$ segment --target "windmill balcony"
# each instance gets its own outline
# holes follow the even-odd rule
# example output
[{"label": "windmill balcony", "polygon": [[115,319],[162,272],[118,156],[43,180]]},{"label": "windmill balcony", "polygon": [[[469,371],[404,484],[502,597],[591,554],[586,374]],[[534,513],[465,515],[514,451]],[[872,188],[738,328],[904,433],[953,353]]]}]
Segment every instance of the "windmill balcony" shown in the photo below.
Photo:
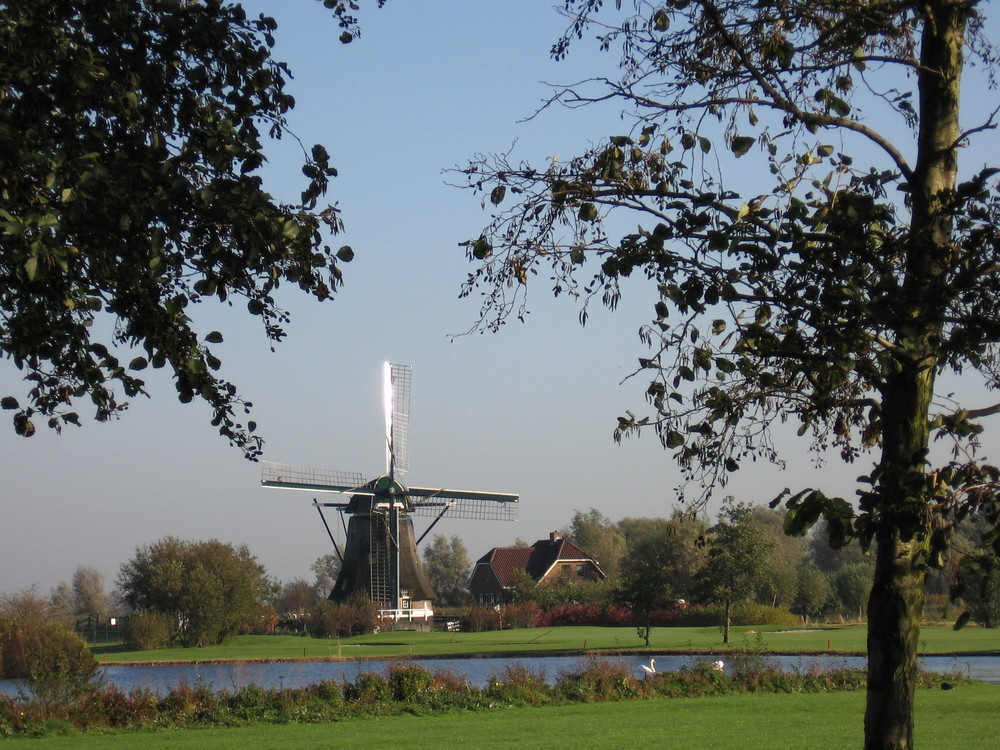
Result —
[{"label": "windmill balcony", "polygon": [[434,614],[430,601],[411,601],[403,599],[403,608],[397,609],[380,609],[379,612],[380,617],[393,620],[395,622],[419,622],[428,623],[433,620]]}]

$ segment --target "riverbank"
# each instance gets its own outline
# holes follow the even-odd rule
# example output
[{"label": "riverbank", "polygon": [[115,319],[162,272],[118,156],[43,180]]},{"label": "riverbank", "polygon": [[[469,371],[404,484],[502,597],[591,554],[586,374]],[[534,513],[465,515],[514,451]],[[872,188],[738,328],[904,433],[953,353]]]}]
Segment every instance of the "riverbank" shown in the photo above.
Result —
[{"label": "riverbank", "polygon": [[[749,650],[779,654],[864,656],[867,627],[860,625],[787,629],[776,626],[734,628],[729,645],[723,643],[718,627],[654,629],[648,648],[632,628],[588,627],[561,627],[542,629],[520,629],[471,633],[395,631],[349,638],[324,640],[285,635],[239,636],[228,644],[199,648],[131,651],[118,644],[99,644],[91,648],[100,664],[153,666],[170,664],[257,663],[426,659],[496,657],[521,658],[532,656],[584,655],[603,656],[655,654],[724,654]],[[983,656],[1000,655],[1000,630],[970,627],[957,631],[943,624],[922,627],[919,648],[921,655]]]}]

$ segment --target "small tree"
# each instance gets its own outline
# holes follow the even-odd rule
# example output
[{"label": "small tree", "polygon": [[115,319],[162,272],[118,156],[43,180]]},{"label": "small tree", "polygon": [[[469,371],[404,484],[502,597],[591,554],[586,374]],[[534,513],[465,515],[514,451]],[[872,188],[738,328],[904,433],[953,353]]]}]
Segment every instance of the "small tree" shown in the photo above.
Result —
[{"label": "small tree", "polygon": [[652,627],[651,620],[653,611],[669,607],[678,599],[686,596],[690,579],[687,573],[689,563],[700,558],[695,540],[705,528],[697,520],[676,516],[670,522],[663,519],[637,519],[624,524],[633,530],[629,537],[628,551],[621,564],[620,581],[614,595],[616,602],[633,608],[638,634],[649,646]]},{"label": "small tree", "polygon": [[972,619],[986,628],[1000,628],[1000,563],[989,557],[979,557],[969,556],[963,561],[961,575],[962,595]]},{"label": "small tree", "polygon": [[724,644],[730,642],[731,613],[733,605],[751,599],[762,584],[766,571],[767,556],[773,545],[767,538],[754,519],[750,507],[742,504],[727,504],[720,515],[720,521],[708,531],[708,560],[697,576],[698,589],[705,600],[722,604],[724,609],[722,628]]},{"label": "small tree", "polygon": [[869,561],[851,563],[841,567],[831,574],[834,588],[842,606],[860,620],[864,619],[868,600],[870,596],[873,574],[873,562]]},{"label": "small tree", "polygon": [[803,565],[797,569],[797,589],[792,604],[792,612],[800,615],[807,624],[810,618],[820,615],[830,604],[835,594],[827,575],[813,566]]},{"label": "small tree", "polygon": [[335,553],[328,553],[321,556],[310,566],[315,576],[315,582],[314,586],[317,596],[322,599],[326,599],[334,587],[341,568],[341,560],[339,555]]},{"label": "small tree", "polygon": [[76,601],[76,608],[79,616],[93,616],[102,621],[107,618],[111,611],[110,598],[105,588],[104,581],[104,575],[98,569],[88,566],[79,566],[73,575],[72,586]]}]

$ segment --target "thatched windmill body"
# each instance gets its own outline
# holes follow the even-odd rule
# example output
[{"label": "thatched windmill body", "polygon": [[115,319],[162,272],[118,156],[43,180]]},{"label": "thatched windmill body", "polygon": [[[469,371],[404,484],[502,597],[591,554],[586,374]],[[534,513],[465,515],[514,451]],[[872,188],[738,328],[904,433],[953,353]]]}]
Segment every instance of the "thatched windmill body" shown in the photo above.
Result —
[{"label": "thatched windmill body", "polygon": [[[330,596],[331,601],[345,602],[356,596],[370,597],[388,617],[410,619],[412,603],[433,600],[434,594],[422,570],[416,546],[442,518],[497,520],[517,520],[518,496],[512,494],[404,486],[396,479],[408,469],[407,435],[411,370],[408,366],[386,363],[384,369],[384,402],[386,418],[386,474],[367,482],[361,474],[265,462],[262,473],[262,486],[349,495],[348,502],[314,502],[341,562],[341,570]],[[323,508],[336,508],[346,519],[346,538],[343,551],[338,547],[323,513]],[[416,516],[434,517],[420,538],[416,538],[412,519]],[[429,605],[422,610],[429,615]]]}]

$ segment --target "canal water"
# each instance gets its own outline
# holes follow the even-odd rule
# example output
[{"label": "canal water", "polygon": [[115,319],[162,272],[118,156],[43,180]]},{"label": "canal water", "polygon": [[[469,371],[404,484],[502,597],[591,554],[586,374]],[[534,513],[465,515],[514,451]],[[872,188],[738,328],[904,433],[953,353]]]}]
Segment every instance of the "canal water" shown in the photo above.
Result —
[{"label": "canal water", "polygon": [[[104,682],[127,692],[135,688],[145,688],[161,695],[178,686],[204,685],[218,691],[232,691],[252,684],[267,688],[302,687],[328,680],[352,682],[359,673],[372,672],[385,675],[393,664],[418,664],[433,671],[448,672],[466,679],[472,684],[483,688],[493,678],[503,679],[505,672],[512,667],[528,669],[549,682],[555,682],[561,675],[582,670],[593,660],[589,657],[546,656],[542,657],[503,657],[390,661],[368,661],[196,664],[149,666],[102,666],[99,673]],[[921,666],[928,671],[943,674],[959,674],[994,684],[1000,684],[1000,656],[963,656],[926,656],[921,659]],[[767,662],[787,672],[805,672],[865,667],[865,658],[852,656],[778,655],[765,657]],[[732,662],[724,655],[664,655],[653,655],[656,671],[675,670],[702,662],[723,661],[725,671],[732,672]],[[649,665],[649,656],[614,656],[601,658],[614,664],[622,664],[638,677],[643,675],[642,665]],[[16,695],[19,687],[15,681],[0,679],[0,693]]]}]

